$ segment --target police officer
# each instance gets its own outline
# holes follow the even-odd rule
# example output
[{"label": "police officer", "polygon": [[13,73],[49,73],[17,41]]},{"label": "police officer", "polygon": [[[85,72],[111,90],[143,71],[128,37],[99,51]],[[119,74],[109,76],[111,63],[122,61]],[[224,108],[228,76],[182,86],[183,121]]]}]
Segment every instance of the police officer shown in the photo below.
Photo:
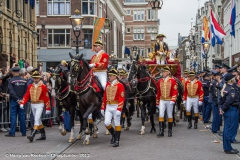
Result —
[{"label": "police officer", "polygon": [[202,112],[203,110],[203,121],[204,123],[208,123],[210,119],[211,115],[211,106],[209,102],[210,85],[211,81],[210,80],[210,75],[211,74],[207,73],[202,77],[204,78],[202,84],[203,89],[204,93],[203,107]]},{"label": "police officer", "polygon": [[220,78],[221,75],[220,72],[215,72],[213,75],[214,77],[211,83],[210,88],[210,92],[212,97],[212,101],[211,104],[213,112],[212,127],[212,132],[215,133],[219,132],[220,130],[220,124],[221,118],[219,113],[218,102],[217,97],[218,99],[218,91],[217,87],[216,87],[218,83],[217,79]]},{"label": "police officer", "polygon": [[234,120],[238,119],[237,99],[236,94],[236,90],[233,86],[233,85],[235,81],[235,75],[228,73],[225,77],[224,79],[226,83],[223,86],[222,91],[221,89],[220,107],[220,114],[224,116],[224,121],[223,140],[223,148],[225,153],[228,154],[235,154],[239,153],[239,151],[235,149],[232,148],[231,143],[231,138],[235,131],[235,125],[236,125]]},{"label": "police officer", "polygon": [[9,137],[15,137],[16,122],[17,114],[19,115],[20,125],[20,130],[22,134],[22,136],[26,136],[26,129],[25,118],[25,114],[24,109],[21,109],[19,105],[20,105],[20,101],[23,97],[26,90],[27,85],[27,81],[24,78],[20,77],[19,70],[20,72],[20,70],[19,66],[14,65],[16,66],[12,68],[12,70],[13,78],[11,79],[10,80],[8,85],[10,97],[10,111],[11,123],[11,127],[9,133],[6,135],[4,136]]},{"label": "police officer", "polygon": [[[235,81],[233,85],[233,86],[236,90],[236,96],[235,94],[236,98],[236,107],[239,109],[239,105],[238,106],[237,104],[239,104],[240,95],[240,87],[239,87],[237,82],[237,78],[236,76],[238,75],[237,70],[237,66],[234,66],[228,70],[228,73],[232,73],[235,77]],[[233,123],[234,123],[234,133],[232,134],[231,141],[233,143],[240,143],[234,138],[236,137],[239,125],[238,123],[239,119],[235,119]]]}]

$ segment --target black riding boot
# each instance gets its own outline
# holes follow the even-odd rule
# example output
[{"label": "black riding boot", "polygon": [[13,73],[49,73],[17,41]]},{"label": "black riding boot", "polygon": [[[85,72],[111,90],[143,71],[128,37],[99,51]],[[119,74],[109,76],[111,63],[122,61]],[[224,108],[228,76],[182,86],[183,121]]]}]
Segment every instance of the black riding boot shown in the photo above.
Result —
[{"label": "black riding boot", "polygon": [[45,129],[43,127],[41,130],[40,128],[41,137],[35,140],[46,140],[46,138]]},{"label": "black riding boot", "polygon": [[158,135],[157,136],[157,137],[161,137],[164,136],[164,122],[159,122],[159,127],[160,131]]},{"label": "black riding boot", "polygon": [[115,140],[115,132],[113,127],[109,128],[111,129],[108,129],[111,135],[112,135],[112,140],[111,138],[110,144],[114,144]]},{"label": "black riding boot", "polygon": [[173,122],[168,122],[168,137],[172,137],[172,128]]},{"label": "black riding boot", "polygon": [[37,130],[33,130],[33,131],[30,136],[27,136],[27,137],[31,143],[32,141],[33,143],[33,140],[36,134]]},{"label": "black riding boot", "polygon": [[188,128],[187,126],[188,129],[192,128],[192,121],[191,123],[192,119],[192,116],[190,115],[188,115]]},{"label": "black riding boot", "polygon": [[197,129],[198,121],[198,116],[195,116],[194,129]]},{"label": "black riding boot", "polygon": [[113,145],[113,147],[118,147],[119,145],[120,137],[121,131],[116,131],[115,133],[115,137],[116,137],[115,141]]},{"label": "black riding boot", "polygon": [[184,110],[184,117],[183,121],[187,122],[185,121],[187,121],[186,110]]}]

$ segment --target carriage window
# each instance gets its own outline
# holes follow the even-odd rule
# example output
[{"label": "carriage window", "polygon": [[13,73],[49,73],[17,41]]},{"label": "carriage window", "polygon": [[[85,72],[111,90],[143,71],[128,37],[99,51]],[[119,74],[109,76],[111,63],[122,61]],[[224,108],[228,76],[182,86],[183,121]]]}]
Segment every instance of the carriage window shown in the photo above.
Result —
[{"label": "carriage window", "polygon": [[70,47],[70,29],[49,29],[48,32],[48,47]]}]

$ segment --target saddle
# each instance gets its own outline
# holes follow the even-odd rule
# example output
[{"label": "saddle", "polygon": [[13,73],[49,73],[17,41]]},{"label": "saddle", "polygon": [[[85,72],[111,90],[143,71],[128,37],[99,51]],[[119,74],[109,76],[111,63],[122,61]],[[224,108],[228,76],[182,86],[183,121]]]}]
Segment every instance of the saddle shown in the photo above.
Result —
[{"label": "saddle", "polygon": [[103,95],[104,91],[100,82],[97,76],[93,76],[93,79],[91,85],[93,89],[97,96],[101,99],[103,98]]}]

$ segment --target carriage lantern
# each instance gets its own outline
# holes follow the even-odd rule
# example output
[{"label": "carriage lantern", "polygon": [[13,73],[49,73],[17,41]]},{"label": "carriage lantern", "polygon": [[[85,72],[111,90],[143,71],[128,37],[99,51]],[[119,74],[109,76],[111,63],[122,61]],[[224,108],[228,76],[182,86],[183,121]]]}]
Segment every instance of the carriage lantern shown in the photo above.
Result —
[{"label": "carriage lantern", "polygon": [[76,53],[77,55],[79,53],[78,46],[79,48],[78,43],[79,43],[78,39],[81,33],[83,23],[82,23],[84,18],[84,16],[83,18],[80,14],[80,12],[77,8],[77,10],[75,10],[75,15],[73,15],[70,17],[69,17],[71,22],[75,37],[76,37]]},{"label": "carriage lantern", "polygon": [[150,4],[152,8],[153,9],[158,10],[162,9],[163,1],[161,0],[147,0]]}]

